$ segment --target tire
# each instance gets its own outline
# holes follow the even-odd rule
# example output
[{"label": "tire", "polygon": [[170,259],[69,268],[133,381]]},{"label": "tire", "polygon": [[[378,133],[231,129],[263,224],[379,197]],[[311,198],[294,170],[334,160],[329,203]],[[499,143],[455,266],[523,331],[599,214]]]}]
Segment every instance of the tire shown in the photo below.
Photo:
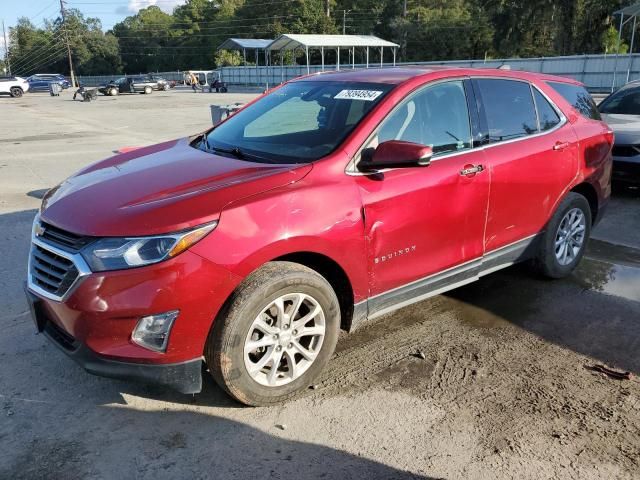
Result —
[{"label": "tire", "polygon": [[228,90],[227,87],[221,87],[220,90],[220,92],[225,93],[227,93]]},{"label": "tire", "polygon": [[169,84],[163,84],[162,90],[164,91],[168,91],[170,88]]},{"label": "tire", "polygon": [[22,88],[18,87],[14,87],[10,88],[10,93],[11,97],[15,98],[19,98],[23,96],[23,92]]},{"label": "tire", "polygon": [[[334,351],[338,336],[340,321],[340,310],[338,300],[330,284],[318,273],[302,265],[289,262],[270,262],[246,278],[228,300],[215,321],[205,347],[205,360],[216,382],[234,398],[244,404],[252,406],[263,406],[276,404],[292,397],[299,391],[309,386],[326,365]],[[251,342],[264,342],[265,346],[250,350],[245,356],[245,348]],[[296,302],[300,305],[292,318],[285,316],[292,313]],[[296,325],[303,316],[309,318],[305,323]],[[278,358],[277,370],[273,373],[274,358]],[[283,299],[282,308],[278,309],[277,299]],[[292,357],[297,369],[291,369]],[[273,316],[279,310],[285,315]],[[297,329],[310,335],[299,334]],[[258,325],[259,317],[265,320]],[[324,337],[319,333],[324,327]]]},{"label": "tire", "polygon": [[[539,246],[537,255],[534,261],[534,266],[538,272],[547,277],[557,279],[570,275],[577,266],[582,258],[591,233],[592,219],[590,206],[586,198],[578,193],[570,192],[560,204],[548,224]],[[571,223],[578,226],[571,227]]]},{"label": "tire", "polygon": [[109,96],[117,96],[119,92],[118,93],[118,89],[114,88],[111,88],[108,93],[109,93]]},{"label": "tire", "polygon": [[145,86],[144,89],[144,94],[151,94],[153,90],[152,87],[148,86]]}]

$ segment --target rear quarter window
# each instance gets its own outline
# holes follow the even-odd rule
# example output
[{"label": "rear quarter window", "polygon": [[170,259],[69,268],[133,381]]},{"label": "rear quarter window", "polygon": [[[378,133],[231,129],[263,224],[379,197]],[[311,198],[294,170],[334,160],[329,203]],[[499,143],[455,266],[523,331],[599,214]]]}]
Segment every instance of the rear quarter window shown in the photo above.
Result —
[{"label": "rear quarter window", "polygon": [[601,120],[601,116],[595,103],[591,96],[584,87],[577,85],[560,82],[547,82],[549,86],[550,86],[557,92],[583,116],[590,119],[597,120]]}]

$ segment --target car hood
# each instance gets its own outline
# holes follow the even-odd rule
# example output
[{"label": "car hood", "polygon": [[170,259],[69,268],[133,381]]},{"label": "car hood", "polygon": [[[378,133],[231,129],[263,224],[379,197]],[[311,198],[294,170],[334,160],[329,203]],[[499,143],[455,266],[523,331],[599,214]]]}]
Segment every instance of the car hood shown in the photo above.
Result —
[{"label": "car hood", "polygon": [[188,139],[181,139],[135,150],[112,157],[85,168],[49,191],[44,197],[41,212],[42,220],[65,230],[82,235],[99,236],[144,236],[178,231],[216,220],[225,206],[231,202],[294,182],[304,177],[311,169],[312,165],[279,165],[256,163],[210,154],[191,147]]},{"label": "car hood", "polygon": [[615,134],[615,144],[620,145],[627,145],[640,144],[640,116],[635,115],[613,114],[602,114],[603,119],[611,128]]}]

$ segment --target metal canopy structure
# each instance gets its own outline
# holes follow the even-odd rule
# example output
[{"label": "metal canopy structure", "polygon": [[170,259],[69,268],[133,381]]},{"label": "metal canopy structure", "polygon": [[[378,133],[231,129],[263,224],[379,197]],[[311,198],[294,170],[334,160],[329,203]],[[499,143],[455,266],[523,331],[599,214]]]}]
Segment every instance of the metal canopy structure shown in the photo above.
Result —
[{"label": "metal canopy structure", "polygon": [[246,50],[254,50],[256,58],[256,68],[258,65],[258,51],[263,49],[265,58],[265,65],[268,65],[267,48],[272,42],[272,40],[266,39],[229,38],[222,43],[222,44],[218,46],[216,50],[237,50],[242,51],[244,63],[246,66]]},{"label": "metal canopy structure", "polygon": [[[384,47],[391,48],[393,53],[393,63],[395,67],[396,55],[396,50],[400,45],[374,36],[362,35],[326,35],[304,34],[284,34],[271,42],[267,49],[269,51],[290,51],[301,49],[305,51],[307,67],[307,72],[310,73],[309,51],[314,49],[321,51],[322,67],[323,71],[325,66],[324,57],[325,49],[336,50],[336,70],[340,70],[340,52],[341,48],[351,51],[352,65],[355,69],[355,48],[362,48],[366,50],[366,64],[368,69],[369,63],[369,48],[380,48],[380,63],[381,67],[383,63]],[[281,65],[283,56],[281,54]]]},{"label": "metal canopy structure", "polygon": [[627,70],[626,83],[628,83],[630,79],[630,75],[633,49],[634,46],[637,18],[640,13],[640,3],[638,3],[619,10],[613,13],[613,16],[620,15],[619,33],[615,58],[615,63],[613,75],[612,92],[615,88],[620,44],[621,44],[622,32],[624,25],[633,19],[632,33],[630,46],[628,54],[629,58]]}]

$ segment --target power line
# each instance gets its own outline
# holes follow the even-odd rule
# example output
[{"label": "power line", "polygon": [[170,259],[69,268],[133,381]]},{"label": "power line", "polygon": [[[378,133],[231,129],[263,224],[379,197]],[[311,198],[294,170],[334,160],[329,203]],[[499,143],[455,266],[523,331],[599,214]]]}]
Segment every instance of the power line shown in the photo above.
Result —
[{"label": "power line", "polygon": [[51,53],[51,51],[56,50],[62,47],[61,45],[52,43],[47,46],[48,49],[42,50],[35,54],[28,54],[21,58],[16,62],[14,62],[14,69],[21,69],[25,66],[38,61]]},{"label": "power line", "polygon": [[63,58],[64,51],[65,51],[64,47],[60,47],[59,49],[51,54],[36,61],[34,61],[24,66],[19,68],[19,71],[25,73],[25,75],[29,75],[31,72],[48,65]]},{"label": "power line", "polygon": [[29,50],[25,55],[14,62],[14,67],[16,67],[22,63],[26,63],[30,61],[34,58],[39,56],[47,52],[50,48],[54,46],[58,43],[60,34],[56,33],[52,38],[48,39],[45,43],[39,44]]},{"label": "power line", "polygon": [[73,65],[71,51],[68,34],[67,28],[67,24],[65,14],[65,4],[63,0],[60,0],[60,11],[62,19],[63,24],[62,29],[63,27],[64,39],[66,44],[67,50],[70,73],[71,81],[71,86],[74,87],[76,86]]}]

